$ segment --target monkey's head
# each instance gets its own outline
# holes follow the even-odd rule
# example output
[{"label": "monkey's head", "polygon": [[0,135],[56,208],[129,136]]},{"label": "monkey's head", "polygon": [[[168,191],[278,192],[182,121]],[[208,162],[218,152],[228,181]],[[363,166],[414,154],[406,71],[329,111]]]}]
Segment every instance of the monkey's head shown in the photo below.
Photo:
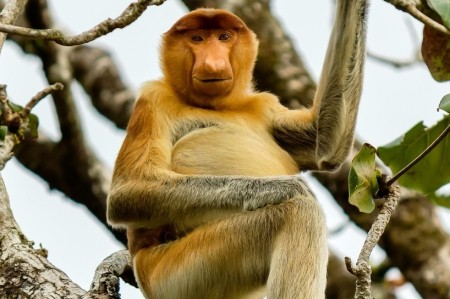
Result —
[{"label": "monkey's head", "polygon": [[248,91],[252,85],[252,75],[258,49],[258,42],[254,34],[240,18],[224,10],[210,9],[197,9],[186,15],[176,22],[164,35],[161,50],[161,65],[165,78],[182,99],[192,105],[209,108],[213,108],[220,104],[221,99],[231,96],[237,96]]}]

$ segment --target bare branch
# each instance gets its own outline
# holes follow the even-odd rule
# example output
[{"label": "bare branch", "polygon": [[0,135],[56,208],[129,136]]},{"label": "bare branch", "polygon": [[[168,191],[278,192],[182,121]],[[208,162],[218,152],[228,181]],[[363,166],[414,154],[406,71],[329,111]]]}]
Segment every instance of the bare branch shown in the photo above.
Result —
[{"label": "bare branch", "polygon": [[376,54],[372,52],[367,52],[367,56],[372,59],[382,63],[388,64],[396,68],[399,68],[408,67],[421,62],[422,61],[420,57],[420,51],[416,51],[418,52],[412,58],[403,60],[400,60],[392,58],[385,57],[378,54]]},{"label": "bare branch", "polygon": [[53,41],[61,45],[68,46],[81,45],[92,41],[100,37],[109,33],[118,28],[124,28],[133,22],[151,5],[160,5],[167,0],[139,0],[136,2],[132,3],[124,10],[120,16],[114,19],[107,19],[89,30],[77,35],[71,36],[65,36],[62,31],[55,29],[33,29],[0,23],[0,31],[11,34],[50,41]]},{"label": "bare branch", "polygon": [[417,32],[415,29],[411,18],[406,18],[405,20],[406,28],[410,36],[414,49],[413,53],[410,58],[404,59],[397,59],[384,56],[375,53],[370,51],[367,52],[367,57],[368,57],[381,63],[387,64],[393,67],[398,68],[402,68],[412,66],[423,61],[420,49],[421,45],[421,37],[420,39]]},{"label": "bare branch", "polygon": [[369,261],[370,255],[383,234],[388,223],[398,203],[400,195],[400,190],[398,186],[391,186],[388,194],[376,219],[368,233],[366,240],[360,253],[355,267],[351,265],[351,261],[349,257],[344,258],[348,271],[356,276],[357,278],[356,284],[355,299],[364,299],[373,298],[371,294],[371,273],[372,273]]},{"label": "bare branch", "polygon": [[36,94],[26,105],[23,110],[21,114],[23,118],[27,117],[30,113],[31,111],[37,103],[51,93],[58,90],[62,90],[64,87],[64,85],[60,83],[56,83],[54,84],[49,86],[45,88],[41,91]]}]

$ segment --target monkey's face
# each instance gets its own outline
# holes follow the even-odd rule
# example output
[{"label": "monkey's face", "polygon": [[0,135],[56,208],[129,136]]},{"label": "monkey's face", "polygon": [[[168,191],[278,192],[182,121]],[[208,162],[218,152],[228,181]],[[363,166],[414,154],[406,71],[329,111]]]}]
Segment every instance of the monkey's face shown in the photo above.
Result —
[{"label": "monkey's face", "polygon": [[234,80],[233,72],[230,61],[230,52],[234,45],[236,38],[236,33],[230,30],[222,30],[198,30],[188,33],[185,37],[193,55],[193,61],[191,77],[193,90],[194,95],[199,97],[212,99],[223,96],[228,95],[233,86]]},{"label": "monkey's face", "polygon": [[221,10],[202,9],[191,12],[176,22],[164,36],[161,51],[161,65],[166,79],[180,98],[192,105],[208,108],[218,108],[227,98],[235,98],[251,89],[252,73],[257,53],[258,42],[255,36],[238,17],[228,12]]}]

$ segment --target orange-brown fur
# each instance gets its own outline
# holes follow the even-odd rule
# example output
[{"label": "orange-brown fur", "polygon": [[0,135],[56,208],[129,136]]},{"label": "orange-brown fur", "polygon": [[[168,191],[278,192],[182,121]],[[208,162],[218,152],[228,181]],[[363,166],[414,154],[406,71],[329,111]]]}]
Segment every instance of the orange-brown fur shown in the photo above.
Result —
[{"label": "orange-brown fur", "polygon": [[[324,298],[327,257],[326,230],[323,214],[313,195],[297,173],[307,169],[331,169],[337,167],[347,155],[352,142],[361,86],[361,73],[364,56],[364,21],[365,1],[340,0],[333,36],[338,32],[345,43],[332,36],[317,96],[311,109],[289,110],[281,105],[275,95],[253,91],[252,73],[257,53],[258,43],[255,36],[239,18],[223,10],[199,9],[182,18],[164,35],[161,50],[163,79],[147,83],[143,86],[127,129],[127,135],[117,158],[111,190],[108,200],[108,220],[115,227],[126,227],[137,280],[146,298],[243,298],[266,285],[268,298]],[[352,20],[351,26],[343,26]]]}]

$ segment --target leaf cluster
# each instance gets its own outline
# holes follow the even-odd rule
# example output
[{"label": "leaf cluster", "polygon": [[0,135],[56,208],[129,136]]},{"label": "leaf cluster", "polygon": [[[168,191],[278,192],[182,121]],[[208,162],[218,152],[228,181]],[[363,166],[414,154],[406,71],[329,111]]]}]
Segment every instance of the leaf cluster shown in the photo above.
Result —
[{"label": "leaf cluster", "polygon": [[16,104],[10,101],[6,101],[6,103],[1,107],[0,112],[0,140],[3,141],[8,133],[14,134],[18,141],[23,140],[26,135],[32,138],[38,138],[38,133],[39,119],[35,114],[29,113],[25,113],[24,107]]},{"label": "leaf cluster", "polygon": [[[421,121],[404,134],[392,142],[377,149],[368,144],[364,144],[360,151],[353,159],[349,175],[349,202],[357,207],[361,212],[370,213],[375,209],[375,198],[382,197],[381,192],[398,179],[399,184],[422,193],[426,195],[437,203],[450,208],[450,196],[439,195],[436,191],[450,182],[450,156],[448,152],[450,148],[450,115],[448,114],[436,124],[429,128],[425,127]],[[376,154],[397,175],[391,180],[386,182],[381,172],[376,166]],[[450,113],[450,95],[446,95],[439,104],[439,109]]]}]

